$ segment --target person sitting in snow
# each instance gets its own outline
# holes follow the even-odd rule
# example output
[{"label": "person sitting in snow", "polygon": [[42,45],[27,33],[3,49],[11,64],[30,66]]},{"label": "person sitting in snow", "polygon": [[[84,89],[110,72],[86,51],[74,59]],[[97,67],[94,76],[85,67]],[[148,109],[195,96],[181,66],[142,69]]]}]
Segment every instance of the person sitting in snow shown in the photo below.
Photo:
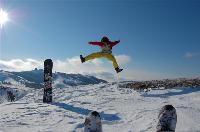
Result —
[{"label": "person sitting in snow", "polygon": [[86,61],[91,60],[96,58],[100,58],[102,57],[106,58],[111,61],[112,61],[113,65],[113,66],[118,74],[120,72],[124,69],[120,69],[117,62],[115,58],[112,54],[112,47],[116,45],[120,42],[120,40],[112,42],[107,38],[109,37],[104,36],[101,40],[101,42],[89,42],[89,44],[94,45],[100,46],[101,48],[101,52],[93,53],[85,57],[84,58],[81,54],[80,56],[81,62],[84,63]]}]

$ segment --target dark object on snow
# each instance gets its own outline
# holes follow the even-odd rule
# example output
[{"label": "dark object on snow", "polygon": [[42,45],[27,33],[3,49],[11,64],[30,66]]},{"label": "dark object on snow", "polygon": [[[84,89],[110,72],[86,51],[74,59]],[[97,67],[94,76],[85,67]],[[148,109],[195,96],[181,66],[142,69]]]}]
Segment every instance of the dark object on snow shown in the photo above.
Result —
[{"label": "dark object on snow", "polygon": [[48,59],[44,61],[44,89],[43,102],[50,103],[48,102],[52,102],[52,73],[53,63],[51,59]]},{"label": "dark object on snow", "polygon": [[93,111],[89,113],[85,120],[84,125],[84,132],[102,132],[102,126],[100,114],[96,111]]},{"label": "dark object on snow", "polygon": [[177,121],[177,117],[176,110],[172,105],[167,105],[163,106],[159,113],[158,118],[159,119],[156,129],[157,131],[155,132],[175,132],[176,125]]},{"label": "dark object on snow", "polygon": [[8,101],[14,102],[13,101],[15,100],[15,96],[11,91],[7,91],[7,95]]},{"label": "dark object on snow", "polygon": [[91,115],[96,116],[94,117],[99,117],[100,119],[100,115],[97,111],[93,111],[92,113],[91,111]]}]

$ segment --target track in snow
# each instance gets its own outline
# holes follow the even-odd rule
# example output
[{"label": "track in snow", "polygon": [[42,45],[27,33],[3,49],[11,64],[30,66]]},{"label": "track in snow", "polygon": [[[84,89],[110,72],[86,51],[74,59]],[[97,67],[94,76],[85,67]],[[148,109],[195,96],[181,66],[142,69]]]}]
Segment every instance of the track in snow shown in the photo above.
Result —
[{"label": "track in snow", "polygon": [[160,109],[164,104],[173,104],[177,110],[178,117],[177,132],[197,132],[200,128],[200,105],[199,107],[200,99],[200,89],[198,88],[193,89],[191,88],[174,89],[166,90],[154,90],[147,92],[140,92],[129,89],[118,88],[117,85],[103,84],[99,85],[93,85],[73,87],[68,87],[64,89],[54,89],[54,102],[50,104],[42,104],[42,90],[30,90],[28,94],[16,102],[10,103],[9,102],[0,104],[0,131],[7,132],[24,131],[37,132],[51,132],[49,131],[58,132],[82,131],[84,119],[89,112],[93,110],[100,112],[102,118],[103,128],[104,132],[109,132],[113,131],[120,132],[154,132],[157,121],[157,116]]}]

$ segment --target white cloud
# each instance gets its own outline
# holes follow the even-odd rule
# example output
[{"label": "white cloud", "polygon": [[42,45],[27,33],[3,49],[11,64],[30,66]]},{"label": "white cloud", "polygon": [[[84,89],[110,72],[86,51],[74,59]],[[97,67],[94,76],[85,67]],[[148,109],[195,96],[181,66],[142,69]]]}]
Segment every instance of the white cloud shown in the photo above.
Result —
[{"label": "white cloud", "polygon": [[96,73],[88,74],[94,76],[98,78],[103,79],[107,81],[114,81],[116,77],[115,77],[113,73],[109,72],[98,72],[100,73]]},{"label": "white cloud", "polygon": [[[54,66],[53,65],[53,70],[58,72],[73,73],[87,74],[94,75],[97,77],[104,79],[109,80],[109,81],[114,79],[115,70],[113,68],[112,64],[108,65],[107,64],[106,65],[107,61],[102,61],[102,59],[95,59],[91,61],[86,62],[82,64],[79,57],[77,56],[74,57],[65,59],[66,60],[53,60]],[[29,59],[31,58],[23,60],[21,59],[4,60],[0,60],[0,68],[1,70],[12,71],[23,71],[32,70],[35,68],[42,69],[43,67],[43,60],[41,60]],[[125,55],[120,55],[116,56],[116,58],[119,63],[120,67],[122,65],[125,65],[131,60],[129,56]]]},{"label": "white cloud", "polygon": [[[167,75],[150,71],[145,70],[141,71],[142,70],[136,70],[132,69],[128,66],[127,65],[131,60],[130,56],[124,55],[117,55],[116,58],[119,63],[120,67],[126,67],[121,73],[117,74],[113,68],[111,64],[107,65],[107,60],[106,62],[101,60],[102,59],[97,59],[90,61],[86,62],[82,64],[79,57],[78,56],[70,58],[68,58],[64,60],[53,60],[54,65],[53,70],[58,72],[73,73],[87,74],[96,76],[96,77],[104,79],[108,81],[118,81],[127,79],[130,80],[149,80],[156,79],[171,78],[175,76],[171,75]],[[19,59],[13,59],[11,60],[0,60],[0,70],[13,71],[21,71],[32,70],[35,68],[42,69],[43,67],[43,60],[27,59],[23,60]]]},{"label": "white cloud", "polygon": [[196,57],[200,57],[200,53],[195,52],[197,53],[186,52],[188,53],[185,53],[184,57],[188,59]]},{"label": "white cloud", "polygon": [[117,61],[119,64],[120,65],[125,65],[131,61],[131,58],[129,56],[125,55],[119,55],[115,56]]},{"label": "white cloud", "polygon": [[79,57],[73,57],[71,58],[66,58],[68,59],[61,61],[63,60],[55,60],[54,63],[54,70],[57,71],[68,73],[79,73],[83,74],[86,73],[90,74],[95,72],[101,72],[106,70],[107,71],[106,67],[103,66],[103,62],[100,61],[102,60],[95,60],[86,62],[82,64]]},{"label": "white cloud", "polygon": [[1,70],[12,71],[22,71],[31,70],[37,67],[40,68],[42,68],[43,63],[40,62],[42,61],[39,61],[31,59],[27,59],[23,60],[19,59],[14,59],[10,60],[0,60],[0,66]]}]

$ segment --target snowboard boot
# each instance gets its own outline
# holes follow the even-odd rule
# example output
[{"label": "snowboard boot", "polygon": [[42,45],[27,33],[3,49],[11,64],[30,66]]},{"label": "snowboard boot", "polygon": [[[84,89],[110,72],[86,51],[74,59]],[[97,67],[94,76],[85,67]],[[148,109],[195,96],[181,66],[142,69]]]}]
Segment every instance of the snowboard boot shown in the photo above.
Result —
[{"label": "snowboard boot", "polygon": [[118,73],[122,71],[124,69],[120,69],[118,66],[116,69],[115,67],[116,72]]},{"label": "snowboard boot", "polygon": [[85,62],[85,58],[81,55],[80,56],[81,62],[84,63]]},{"label": "snowboard boot", "polygon": [[84,124],[84,132],[102,132],[102,127],[101,118],[99,113],[95,111],[91,111],[93,112],[90,112],[88,116],[86,118]]},{"label": "snowboard boot", "polygon": [[164,132],[168,131],[171,132],[175,132],[176,125],[177,121],[177,117],[176,110],[172,105],[166,105],[164,106],[163,106],[159,113],[158,118],[158,122],[156,128],[157,129],[156,132]]}]

